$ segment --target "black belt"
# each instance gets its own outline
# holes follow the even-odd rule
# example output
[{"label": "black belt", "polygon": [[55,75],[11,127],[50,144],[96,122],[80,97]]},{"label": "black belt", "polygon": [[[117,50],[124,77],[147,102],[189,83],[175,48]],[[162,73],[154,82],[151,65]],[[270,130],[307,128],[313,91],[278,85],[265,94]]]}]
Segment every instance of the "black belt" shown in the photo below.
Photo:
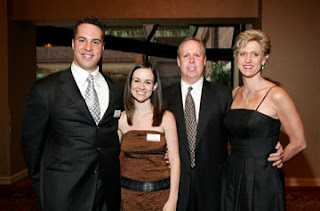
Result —
[{"label": "black belt", "polygon": [[162,179],[164,180],[152,181],[143,181],[133,180],[125,177],[121,177],[120,179],[121,187],[130,190],[144,192],[152,192],[166,189],[170,188],[170,178]]}]

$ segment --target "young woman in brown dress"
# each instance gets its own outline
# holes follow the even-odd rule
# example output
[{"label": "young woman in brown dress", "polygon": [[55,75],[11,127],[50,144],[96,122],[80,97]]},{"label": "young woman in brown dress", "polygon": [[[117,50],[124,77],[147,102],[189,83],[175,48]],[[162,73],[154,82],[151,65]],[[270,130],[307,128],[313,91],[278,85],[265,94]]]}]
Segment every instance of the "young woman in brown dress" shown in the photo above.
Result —
[{"label": "young woman in brown dress", "polygon": [[[140,63],[129,73],[125,89],[124,98],[125,111],[122,112],[119,122],[118,132],[121,143],[121,164],[122,168],[121,173],[121,210],[176,210],[176,205],[178,196],[178,192],[180,172],[180,164],[177,131],[175,119],[173,114],[163,108],[161,86],[159,75],[157,71],[148,63]],[[164,158],[167,146],[168,149],[170,166],[169,170]]]}]

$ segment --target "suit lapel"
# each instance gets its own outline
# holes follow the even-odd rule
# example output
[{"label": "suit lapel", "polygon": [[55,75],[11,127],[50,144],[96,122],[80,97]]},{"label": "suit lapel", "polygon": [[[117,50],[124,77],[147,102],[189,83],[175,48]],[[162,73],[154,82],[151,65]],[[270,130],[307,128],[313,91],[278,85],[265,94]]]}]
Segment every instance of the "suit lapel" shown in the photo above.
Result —
[{"label": "suit lapel", "polygon": [[[100,123],[101,123],[107,120],[107,117],[110,116],[110,112],[114,112],[115,103],[116,103],[114,95],[118,90],[116,90],[114,85],[112,81],[102,73],[102,74],[106,81],[108,85],[109,89],[109,104],[106,111],[105,112],[101,120],[100,119]],[[113,118],[113,113],[112,116]]]},{"label": "suit lapel", "polygon": [[62,81],[62,84],[61,88],[62,90],[74,103],[84,115],[85,117],[94,122],[94,121],[88,109],[86,104],[74,79],[71,72],[71,69],[69,68],[61,74],[60,80]]},{"label": "suit lapel", "polygon": [[172,94],[169,96],[171,97],[170,101],[171,106],[171,110],[175,115],[176,121],[179,128],[179,135],[183,145],[187,148],[185,149],[189,151],[189,148],[187,138],[185,123],[184,113],[182,99],[181,88],[181,84],[179,83],[178,85],[174,87],[171,91]]},{"label": "suit lapel", "polygon": [[210,90],[208,86],[211,85],[205,79],[204,81],[202,91],[201,101],[200,106],[199,119],[197,129],[197,133],[196,146],[198,146],[200,142],[201,138],[202,135],[211,116],[210,114],[214,108],[214,101],[215,97],[213,92]]}]

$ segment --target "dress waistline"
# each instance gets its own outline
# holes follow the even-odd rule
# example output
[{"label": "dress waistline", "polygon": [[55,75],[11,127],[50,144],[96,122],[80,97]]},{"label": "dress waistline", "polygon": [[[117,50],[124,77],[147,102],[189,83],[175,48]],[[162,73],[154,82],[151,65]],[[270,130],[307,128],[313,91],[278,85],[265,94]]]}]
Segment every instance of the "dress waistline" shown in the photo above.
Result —
[{"label": "dress waistline", "polygon": [[168,178],[156,181],[141,181],[130,179],[125,177],[121,177],[120,180],[121,187],[130,190],[144,192],[152,192],[166,189],[170,188],[170,178]]}]

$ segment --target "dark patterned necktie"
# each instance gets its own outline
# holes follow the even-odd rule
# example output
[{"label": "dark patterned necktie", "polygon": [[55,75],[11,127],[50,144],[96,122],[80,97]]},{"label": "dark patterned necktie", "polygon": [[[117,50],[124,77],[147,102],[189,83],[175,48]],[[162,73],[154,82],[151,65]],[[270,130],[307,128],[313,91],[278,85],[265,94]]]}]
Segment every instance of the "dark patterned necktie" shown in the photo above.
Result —
[{"label": "dark patterned necktie", "polygon": [[94,87],[94,80],[93,75],[89,74],[87,80],[88,84],[87,88],[85,92],[85,99],[86,103],[91,115],[96,123],[97,124],[99,123],[100,119],[100,107],[98,98],[97,93]]},{"label": "dark patterned necktie", "polygon": [[190,153],[191,161],[191,167],[193,168],[195,165],[195,148],[196,142],[197,126],[195,110],[195,106],[194,101],[191,94],[192,87],[188,87],[188,92],[186,96],[185,105],[185,120],[186,130],[188,141]]}]

